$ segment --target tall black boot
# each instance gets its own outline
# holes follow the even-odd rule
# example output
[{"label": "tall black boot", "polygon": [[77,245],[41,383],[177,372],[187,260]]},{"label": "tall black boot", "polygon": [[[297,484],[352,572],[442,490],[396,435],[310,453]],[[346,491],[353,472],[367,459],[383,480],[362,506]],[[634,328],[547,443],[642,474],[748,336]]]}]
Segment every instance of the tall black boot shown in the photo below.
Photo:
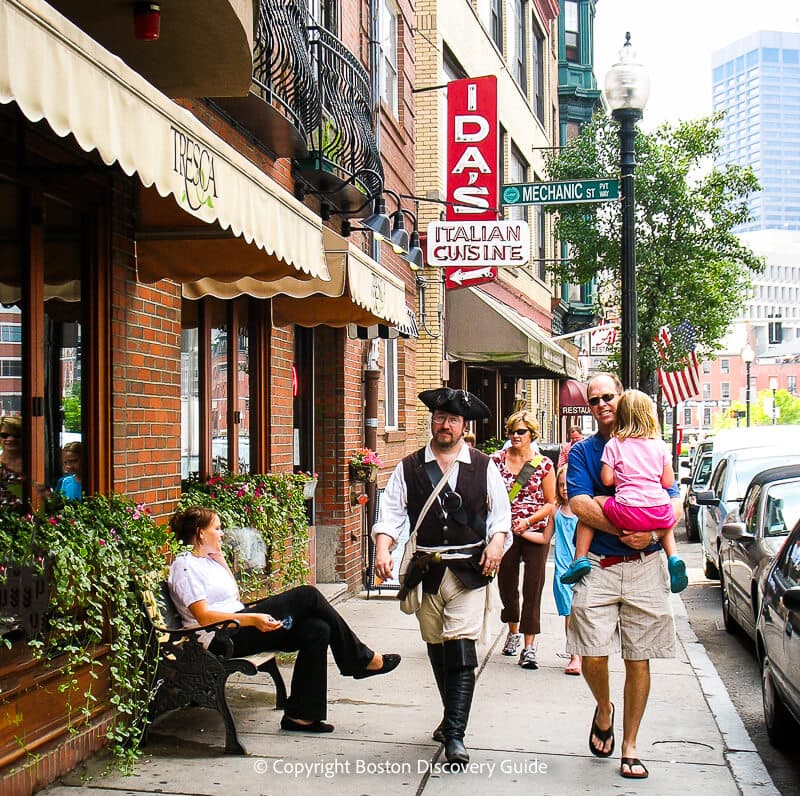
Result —
[{"label": "tall black boot", "polygon": [[466,639],[459,639],[444,642],[445,672],[445,724],[444,728],[446,761],[454,768],[466,765],[469,761],[469,756],[463,742],[474,691],[477,660],[475,641]]},{"label": "tall black boot", "polygon": [[[428,655],[440,695],[443,707],[446,705],[445,694],[446,683],[445,672],[444,649],[443,644],[427,644]],[[444,730],[446,719],[443,717],[437,728],[433,731],[432,736],[433,740],[443,744],[445,741]]]}]

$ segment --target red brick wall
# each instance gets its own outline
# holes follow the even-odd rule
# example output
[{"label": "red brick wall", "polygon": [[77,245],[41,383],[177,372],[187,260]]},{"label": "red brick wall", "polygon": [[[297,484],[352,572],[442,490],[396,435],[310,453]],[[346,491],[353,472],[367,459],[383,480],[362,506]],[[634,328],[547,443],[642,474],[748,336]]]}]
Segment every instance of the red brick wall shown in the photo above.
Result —
[{"label": "red brick wall", "polygon": [[181,419],[180,390],[180,349],[181,343],[180,286],[164,281],[149,286],[136,281],[134,266],[133,218],[132,211],[137,183],[121,176],[116,176],[112,204],[112,271],[111,342],[113,465],[113,488],[137,501],[146,503],[156,515],[169,514],[180,495],[180,441]]}]

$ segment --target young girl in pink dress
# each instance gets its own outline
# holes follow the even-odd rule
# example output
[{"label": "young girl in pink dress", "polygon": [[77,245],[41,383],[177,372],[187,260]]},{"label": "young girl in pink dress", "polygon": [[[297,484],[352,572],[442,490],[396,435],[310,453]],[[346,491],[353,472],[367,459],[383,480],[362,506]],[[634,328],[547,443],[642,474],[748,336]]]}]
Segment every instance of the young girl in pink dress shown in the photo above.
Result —
[{"label": "young girl in pink dress", "polygon": [[[684,562],[678,557],[673,528],[676,518],[666,489],[672,486],[674,478],[669,452],[660,437],[654,405],[649,396],[637,390],[626,390],[617,405],[615,431],[603,449],[601,477],[604,486],[615,487],[615,496],[598,496],[594,498],[599,504],[610,523],[625,533],[644,532],[669,529],[660,540],[668,559],[671,591],[676,594],[688,586]],[[592,567],[587,556],[594,531],[580,522],[577,529],[575,561],[561,577],[563,583],[573,583],[583,578]]]}]

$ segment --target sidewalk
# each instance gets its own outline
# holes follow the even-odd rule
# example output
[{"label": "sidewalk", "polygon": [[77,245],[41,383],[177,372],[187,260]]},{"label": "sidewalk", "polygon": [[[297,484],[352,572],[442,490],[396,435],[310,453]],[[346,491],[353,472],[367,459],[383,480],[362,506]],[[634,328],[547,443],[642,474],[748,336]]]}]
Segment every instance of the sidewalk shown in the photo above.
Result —
[{"label": "sidewalk", "polygon": [[[621,738],[623,665],[619,658],[611,659],[613,698],[617,706],[615,756],[606,760],[592,757],[587,744],[594,703],[582,678],[563,675],[564,620],[556,615],[552,594],[552,567],[550,563],[543,602],[543,632],[537,643],[539,670],[521,670],[516,659],[500,655],[505,633],[499,623],[492,645],[479,649],[481,666],[466,741],[471,757],[470,772],[449,775],[436,768],[444,761],[429,734],[441,718],[440,700],[414,618],[401,614],[394,594],[361,596],[337,603],[337,607],[365,642],[381,651],[401,652],[404,660],[394,674],[357,681],[343,677],[329,664],[329,720],[337,726],[332,735],[306,736],[281,732],[269,677],[232,679],[228,697],[248,756],[224,756],[222,722],[214,713],[197,709],[178,711],[159,720],[154,726],[146,755],[130,778],[115,773],[103,776],[103,760],[94,760],[44,792],[48,796],[143,794],[319,794],[477,794],[563,794],[589,793],[648,794],[703,793],[718,796],[777,793],[705,652],[693,636],[680,597],[673,596],[679,640],[678,658],[653,662],[651,695],[639,737],[639,755],[651,771],[648,781],[623,780],[618,774]],[[288,665],[284,671],[287,684],[291,675]]]}]

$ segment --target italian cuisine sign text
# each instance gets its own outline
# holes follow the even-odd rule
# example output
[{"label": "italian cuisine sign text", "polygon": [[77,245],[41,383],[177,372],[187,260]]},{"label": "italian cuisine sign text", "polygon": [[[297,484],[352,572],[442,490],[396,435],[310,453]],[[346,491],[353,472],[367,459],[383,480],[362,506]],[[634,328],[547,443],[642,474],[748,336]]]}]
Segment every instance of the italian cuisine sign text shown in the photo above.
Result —
[{"label": "italian cuisine sign text", "polygon": [[434,267],[473,266],[482,265],[489,266],[518,267],[526,265],[530,256],[530,231],[527,222],[502,220],[477,222],[438,221],[429,223],[427,230],[427,264]]}]

